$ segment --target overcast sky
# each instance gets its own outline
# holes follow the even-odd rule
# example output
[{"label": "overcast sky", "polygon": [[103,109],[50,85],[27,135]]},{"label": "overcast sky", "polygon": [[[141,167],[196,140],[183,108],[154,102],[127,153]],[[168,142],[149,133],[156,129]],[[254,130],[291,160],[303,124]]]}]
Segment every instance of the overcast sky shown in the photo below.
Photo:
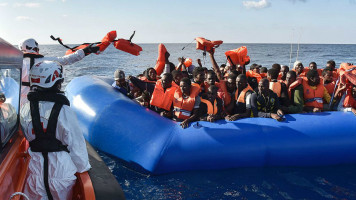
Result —
[{"label": "overcast sky", "polygon": [[35,0],[28,1],[19,0],[0,0],[0,37],[15,45],[22,39],[32,37],[42,44],[51,44],[56,43],[50,39],[49,35],[59,36],[68,44],[100,41],[103,36],[109,31],[116,30],[119,38],[128,38],[135,29],[136,33],[133,42],[139,43],[189,43],[196,37],[203,37],[213,40],[222,40],[226,43],[307,43],[356,44],[356,0],[350,0],[218,0],[127,0],[123,1],[117,0]]}]

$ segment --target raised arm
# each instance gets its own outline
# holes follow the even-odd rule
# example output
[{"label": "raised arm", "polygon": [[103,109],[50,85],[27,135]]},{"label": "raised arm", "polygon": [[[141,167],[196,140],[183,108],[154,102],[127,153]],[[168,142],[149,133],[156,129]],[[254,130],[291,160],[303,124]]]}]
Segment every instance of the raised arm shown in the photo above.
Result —
[{"label": "raised arm", "polygon": [[208,51],[210,56],[214,72],[215,72],[219,80],[224,80],[224,78],[220,71],[219,67],[218,66],[214,57],[214,49],[210,50],[212,51]]}]

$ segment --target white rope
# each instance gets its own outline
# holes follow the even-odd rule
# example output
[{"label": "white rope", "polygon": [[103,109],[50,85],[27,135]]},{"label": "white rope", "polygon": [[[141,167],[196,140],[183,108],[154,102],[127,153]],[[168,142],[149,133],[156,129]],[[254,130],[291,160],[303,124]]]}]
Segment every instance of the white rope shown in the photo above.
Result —
[{"label": "white rope", "polygon": [[292,57],[293,45],[293,32],[292,30],[291,39],[291,44],[290,55],[289,68],[291,68]]},{"label": "white rope", "polygon": [[10,200],[17,195],[21,195],[21,196],[25,197],[26,200],[29,200],[28,196],[25,194],[21,192],[16,192],[12,194],[9,200]]}]

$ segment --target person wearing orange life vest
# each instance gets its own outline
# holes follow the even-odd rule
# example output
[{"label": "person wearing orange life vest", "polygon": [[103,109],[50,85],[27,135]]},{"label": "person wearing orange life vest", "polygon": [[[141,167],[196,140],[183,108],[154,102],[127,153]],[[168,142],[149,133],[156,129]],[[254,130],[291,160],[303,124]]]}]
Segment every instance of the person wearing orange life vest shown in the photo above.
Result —
[{"label": "person wearing orange life vest", "polygon": [[234,110],[234,99],[233,99],[236,89],[236,83],[237,73],[232,72],[232,73],[229,74],[226,79],[226,84],[227,92],[230,97],[232,97],[231,102],[229,105],[225,106],[225,112],[229,115],[233,114]]},{"label": "person wearing orange life vest", "polygon": [[205,73],[203,68],[201,67],[196,67],[193,71],[193,78],[191,86],[192,85],[196,85],[194,86],[200,87],[200,94],[204,92],[204,86],[203,88],[205,77]]},{"label": "person wearing orange life vest", "polygon": [[281,106],[281,109],[286,113],[292,114],[295,113],[301,113],[303,110],[304,104],[303,89],[303,85],[296,82],[297,76],[295,71],[289,71],[286,76],[286,85],[288,89],[288,96],[290,101],[289,105],[285,105]]},{"label": "person wearing orange life vest", "polygon": [[321,75],[322,77],[322,69],[318,69],[317,66],[316,62],[310,62],[309,65],[308,69],[311,70],[317,70],[320,77]]},{"label": "person wearing orange life vest", "polygon": [[173,102],[174,110],[173,108],[174,116],[174,120],[182,123],[179,125],[183,128],[187,128],[191,122],[198,120],[198,110],[201,100],[199,96],[198,97],[199,91],[199,87],[195,86],[192,86],[191,83],[190,79],[185,77],[181,80],[180,84],[180,88],[175,91],[174,96]]},{"label": "person wearing orange life vest", "polygon": [[267,76],[267,68],[265,67],[261,67],[260,70],[260,74],[261,78],[266,78]]},{"label": "person wearing orange life vest", "polygon": [[250,66],[250,70],[246,71],[247,80],[249,85],[254,89],[256,89],[258,86],[259,81],[262,79],[261,75],[258,73],[260,73],[260,69],[262,66],[255,63]]},{"label": "person wearing orange life vest", "polygon": [[202,95],[201,100],[200,107],[199,105],[198,115],[201,121],[206,121],[213,122],[223,118],[223,111],[222,113],[223,107],[223,103],[221,99],[217,96],[218,88],[218,87],[214,85],[210,85],[206,93]]},{"label": "person wearing orange life vest", "polygon": [[347,84],[341,84],[335,94],[337,94],[342,91],[345,91],[341,99],[338,107],[338,111],[351,112],[353,112],[356,116],[356,85],[354,85],[349,83]]},{"label": "person wearing orange life vest", "polygon": [[304,68],[303,64],[301,64],[303,63],[299,61],[295,61],[293,69],[293,71],[295,71],[297,75],[297,77],[305,77],[308,70]]},{"label": "person wearing orange life vest", "polygon": [[321,82],[320,79],[318,72],[315,70],[309,70],[306,75],[307,77],[302,79],[304,80],[302,81],[304,92],[303,91],[304,98],[304,111],[311,112],[321,112],[323,109],[323,98],[327,104],[328,103],[329,103],[331,98],[327,90]]},{"label": "person wearing orange life vest", "polygon": [[285,65],[282,65],[281,68],[278,78],[279,81],[281,82],[285,82],[286,80],[286,76],[289,71],[289,67]]},{"label": "person wearing orange life vest", "polygon": [[178,85],[179,85],[182,78],[183,78],[183,74],[182,71],[175,70],[174,69],[171,73],[173,77],[173,81]]},{"label": "person wearing orange life vest", "polygon": [[331,60],[327,61],[326,67],[327,67],[331,68],[332,72],[332,76],[335,81],[338,79],[339,75],[339,74],[336,68],[336,64],[334,60]]},{"label": "person wearing orange life vest", "polygon": [[154,110],[162,116],[164,117],[171,118],[172,116],[172,112],[173,108],[172,105],[175,91],[179,87],[173,82],[173,78],[172,74],[168,73],[164,73],[161,79],[157,81],[150,101],[150,106],[154,106]]},{"label": "person wearing orange life vest", "polygon": [[332,95],[334,91],[335,85],[336,84],[332,76],[332,72],[333,72],[331,68],[327,67],[323,69],[322,74],[324,87],[327,89],[329,94]]},{"label": "person wearing orange life vest", "polygon": [[251,115],[251,95],[254,91],[253,90],[248,84],[246,75],[242,74],[241,74],[237,76],[236,81],[236,88],[237,88],[233,95],[234,97],[234,110],[233,115],[226,115],[225,119],[230,121],[234,121],[238,119],[250,117]]},{"label": "person wearing orange life vest", "polygon": [[[210,85],[215,85],[219,88],[218,95],[224,102],[223,102],[225,107],[229,105],[231,102],[231,97],[228,91],[227,90],[226,82],[224,79],[224,77],[220,70],[218,65],[214,57],[214,50],[212,49],[209,53],[211,60],[213,68],[213,71],[210,71],[210,73],[208,73],[206,79],[205,87],[206,91],[207,89]],[[216,77],[218,78],[219,82],[216,82]]]},{"label": "person wearing orange life vest", "polygon": [[[289,101],[287,88],[285,84],[285,83],[282,82],[282,83],[277,80],[279,73],[277,69],[276,68],[272,68],[270,69],[269,69],[267,74],[267,78],[270,82],[269,83],[269,89],[270,89],[275,93],[276,93],[279,99],[280,105],[284,105],[285,106],[289,105]],[[276,65],[280,65],[278,64],[273,64]]]}]

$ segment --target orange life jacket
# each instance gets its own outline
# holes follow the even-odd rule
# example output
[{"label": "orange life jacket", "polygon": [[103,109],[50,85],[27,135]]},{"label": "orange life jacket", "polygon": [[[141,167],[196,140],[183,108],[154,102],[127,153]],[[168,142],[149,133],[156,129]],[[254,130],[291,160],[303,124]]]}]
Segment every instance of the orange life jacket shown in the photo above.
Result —
[{"label": "orange life jacket", "polygon": [[235,95],[235,100],[240,103],[245,103],[245,97],[247,92],[249,91],[253,91],[253,89],[249,86],[251,85],[247,84],[247,87],[241,91],[241,92],[238,96],[238,89],[236,90]]},{"label": "orange life jacket", "polygon": [[215,98],[214,103],[214,107],[210,101],[202,98],[201,101],[201,102],[206,104],[207,106],[207,114],[216,114],[218,110],[217,102]]},{"label": "orange life jacket", "polygon": [[[226,82],[224,80],[220,80],[220,82],[215,82],[215,86],[217,86],[219,88],[218,93],[218,97],[222,99],[223,99],[224,103],[224,105],[229,105],[231,101],[231,97],[228,91],[227,92]],[[204,82],[205,93],[207,90],[208,92],[208,89],[210,85],[206,82]]]},{"label": "orange life jacket", "polygon": [[191,116],[191,112],[194,108],[196,95],[197,96],[199,93],[200,87],[199,87],[192,85],[190,91],[190,96],[186,99],[184,99],[182,93],[180,89],[177,89],[174,94],[173,104],[174,108],[174,113],[177,118],[182,119],[184,120],[189,118]]},{"label": "orange life jacket", "polygon": [[270,89],[275,93],[276,93],[279,98],[281,95],[281,83],[279,82],[269,82],[269,89]]},{"label": "orange life jacket", "polygon": [[249,56],[247,56],[247,54],[248,52],[246,46],[243,46],[237,49],[226,51],[225,54],[228,59],[229,63],[232,65],[246,65],[244,64],[251,60]]},{"label": "orange life jacket", "polygon": [[156,83],[156,81],[154,81],[148,80],[148,78],[144,76],[140,76],[139,79],[145,82],[152,83]]},{"label": "orange life jacket", "polygon": [[335,86],[335,82],[333,81],[327,84],[324,84],[324,86],[327,90],[330,95],[332,95],[332,94],[334,91]]},{"label": "orange life jacket", "polygon": [[158,80],[156,83],[154,91],[151,98],[150,104],[159,108],[169,111],[173,102],[174,94],[177,88],[175,83],[173,81],[172,83],[172,87],[166,89],[166,91],[163,89],[161,80]]},{"label": "orange life jacket", "polygon": [[192,59],[190,58],[186,58],[184,62],[185,67],[187,68],[191,66],[192,64]]},{"label": "orange life jacket", "polygon": [[[302,73],[298,75],[297,73],[297,77],[304,78],[302,77],[306,77],[306,75],[309,70],[309,69],[304,68]],[[296,70],[294,69],[291,70],[296,72]]]},{"label": "orange life jacket", "polygon": [[209,51],[213,48],[218,46],[224,42],[220,40],[216,41],[211,41],[201,37],[197,37],[197,38],[194,39],[198,42],[197,43],[196,49]]},{"label": "orange life jacket", "polygon": [[251,70],[247,70],[249,71],[246,71],[246,76],[248,77],[252,77],[256,78],[258,83],[259,83],[262,78],[261,75]]},{"label": "orange life jacket", "polygon": [[[102,42],[96,45],[99,47],[99,51],[95,54],[100,54],[102,52],[114,41],[117,36],[117,35],[116,31],[111,31],[105,35],[105,37],[100,41]],[[86,43],[77,47],[72,50],[70,49],[66,51],[65,55],[67,55],[71,54],[80,49],[82,49],[90,45],[90,43]]]},{"label": "orange life jacket", "polygon": [[157,73],[157,75],[161,75],[164,69],[166,63],[165,62],[165,55],[167,51],[164,45],[163,44],[159,44],[158,49],[158,56],[156,64],[155,69]]},{"label": "orange life jacket", "polygon": [[263,78],[267,77],[267,73],[260,73],[261,78]]},{"label": "orange life jacket", "polygon": [[118,40],[114,42],[114,44],[115,48],[131,54],[136,56],[140,55],[140,51],[142,51],[142,48],[138,45],[135,44],[128,40],[122,39],[118,39]]},{"label": "orange life jacket", "polygon": [[321,82],[317,87],[315,91],[308,83],[307,79],[305,78],[302,83],[304,91],[303,93],[304,95],[304,100],[305,104],[303,105],[307,106],[314,107],[322,109],[323,108],[323,104],[324,88],[323,84]]},{"label": "orange life jacket", "polygon": [[352,89],[350,88],[349,87],[346,91],[345,95],[345,99],[343,105],[345,107],[349,107],[356,108],[356,100],[353,98],[352,93]]}]

